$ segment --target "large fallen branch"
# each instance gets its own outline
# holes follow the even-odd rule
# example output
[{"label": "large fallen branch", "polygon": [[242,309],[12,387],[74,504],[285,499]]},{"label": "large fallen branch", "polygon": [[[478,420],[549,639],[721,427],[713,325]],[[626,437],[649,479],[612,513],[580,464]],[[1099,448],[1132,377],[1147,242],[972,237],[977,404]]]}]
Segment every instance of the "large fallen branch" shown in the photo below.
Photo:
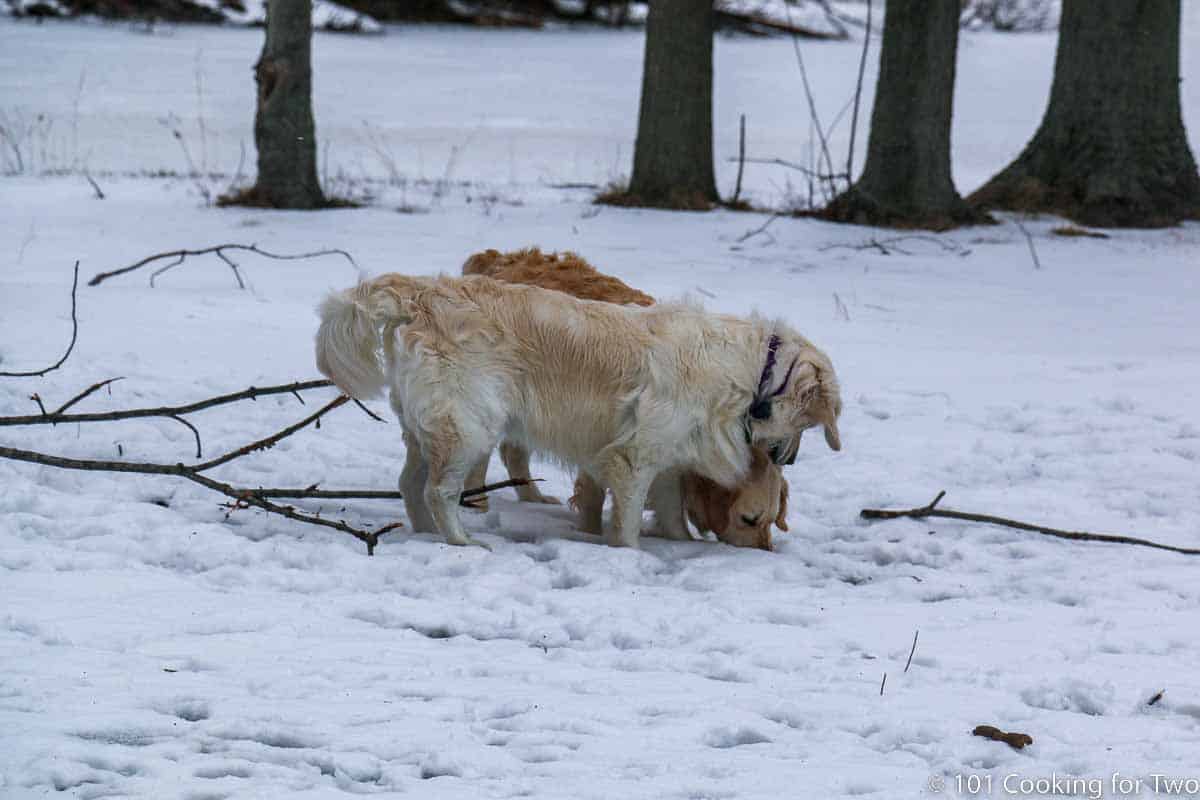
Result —
[{"label": "large fallen branch", "polygon": [[151,274],[149,286],[153,287],[155,279],[161,274],[181,264],[190,256],[214,254],[230,267],[237,281],[239,288],[246,289],[237,264],[227,255],[226,251],[250,252],[268,258],[278,260],[295,260],[330,255],[341,255],[357,270],[357,264],[349,253],[340,249],[328,249],[298,254],[277,254],[261,249],[255,244],[248,245],[228,243],[195,250],[182,249],[153,254],[130,265],[106,272],[98,273],[89,280],[88,285],[95,286],[107,279],[131,272],[167,259],[175,259],[169,263],[158,268]]},{"label": "large fallen branch", "polygon": [[1144,546],[1189,555],[1200,555],[1200,549],[1178,547],[1135,537],[1094,533],[1083,531],[1069,531],[1032,524],[995,516],[938,508],[938,504],[946,493],[943,489],[927,506],[903,510],[862,509],[860,513],[864,519],[885,520],[905,517],[917,519],[937,517],[979,522],[1034,532],[1058,538],[1080,541],[1093,541]]},{"label": "large fallen branch", "polygon": [[51,366],[36,371],[0,371],[0,377],[40,377],[61,367],[72,352],[78,337],[77,300],[77,288],[79,272],[79,263],[78,259],[74,265],[73,280],[71,292],[71,310],[72,332],[70,341],[63,355]]},{"label": "large fallen branch", "polygon": [[[353,402],[374,420],[384,421],[356,400],[341,394],[309,416],[270,435],[206,461],[190,465],[66,458],[33,451],[0,446],[0,457],[66,469],[164,475],[182,477],[233,499],[227,506],[231,511],[251,506],[298,521],[332,528],[351,535],[367,544],[368,554],[372,554],[381,534],[399,527],[401,523],[393,523],[373,531],[357,528],[339,520],[334,521],[271,502],[275,499],[404,499],[399,491],[351,490],[320,490],[315,485],[305,488],[243,488],[213,479],[201,473],[252,453],[272,447],[283,439],[313,424],[319,427],[321,416],[348,402]],[[203,457],[199,431],[181,416],[214,407],[265,396],[288,393],[304,404],[300,391],[333,386],[331,381],[322,379],[246,389],[182,405],[70,414],[64,412],[93,393],[122,378],[112,378],[92,385],[65,402],[55,412],[46,412],[39,396],[33,396],[43,411],[37,415],[0,417],[0,426],[95,422],[159,417],[172,419],[188,427],[195,437],[198,459]],[[527,484],[528,480],[513,479],[466,489],[460,495],[460,504],[469,508],[477,508],[471,498],[502,488]]]}]

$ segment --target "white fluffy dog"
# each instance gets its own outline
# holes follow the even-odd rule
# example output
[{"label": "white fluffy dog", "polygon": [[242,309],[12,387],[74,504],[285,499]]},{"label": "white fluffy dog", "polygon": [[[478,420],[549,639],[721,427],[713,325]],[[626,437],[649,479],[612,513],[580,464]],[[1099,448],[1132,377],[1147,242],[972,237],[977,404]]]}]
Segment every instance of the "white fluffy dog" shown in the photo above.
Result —
[{"label": "white fluffy dog", "polygon": [[711,314],[693,307],[664,304],[647,308],[580,300],[559,292],[485,278],[422,278],[390,273],[329,296],[321,306],[316,346],[318,368],[348,394],[363,400],[390,386],[391,402],[402,423],[408,453],[400,484],[414,529],[440,532],[451,545],[473,544],[458,518],[458,499],[469,469],[505,439],[584,469],[612,490],[614,506],[609,544],[637,547],[649,487],[659,473],[687,469],[728,487],[743,481],[751,465],[751,442],[765,446],[777,463],[793,460],[803,431],[820,424],[831,449],[841,449],[836,420],[842,408],[836,376],[827,356],[783,323]]}]

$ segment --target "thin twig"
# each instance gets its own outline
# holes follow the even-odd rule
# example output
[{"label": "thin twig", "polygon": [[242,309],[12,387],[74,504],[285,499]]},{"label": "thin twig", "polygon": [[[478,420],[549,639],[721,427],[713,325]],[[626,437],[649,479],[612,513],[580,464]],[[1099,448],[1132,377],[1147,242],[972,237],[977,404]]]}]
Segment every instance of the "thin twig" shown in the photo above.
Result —
[{"label": "thin twig", "polygon": [[884,695],[884,689],[886,682],[887,677],[887,673],[884,671],[879,693],[881,697]]},{"label": "thin twig", "polygon": [[[833,164],[824,130],[821,124],[815,101],[808,78],[800,46],[798,37],[793,33],[792,41],[811,118],[814,123],[820,144],[822,153],[828,171],[831,175],[834,169]],[[791,24],[791,6],[785,3],[789,24]]]},{"label": "thin twig", "polygon": [[906,673],[911,665],[913,656],[914,655],[918,637],[919,635],[919,629],[915,631],[913,643],[906,665],[904,669],[904,673]]},{"label": "thin twig", "polygon": [[[323,490],[310,487],[303,489],[277,488],[251,490],[255,496],[265,498],[316,499],[354,499],[403,500],[403,494],[398,491],[370,490]],[[510,479],[464,490],[460,495],[460,504],[469,505],[466,501],[472,497],[504,488],[529,484],[541,479]]]},{"label": "thin twig", "polygon": [[251,252],[267,258],[278,260],[295,260],[330,255],[341,255],[357,270],[358,265],[350,254],[344,250],[333,248],[297,254],[278,254],[261,249],[255,244],[248,245],[228,243],[195,250],[183,249],[153,254],[133,264],[117,269],[96,274],[88,282],[88,286],[94,286],[110,278],[131,272],[160,260],[175,258],[180,260],[153,274],[157,275],[191,256],[198,256],[215,253],[229,263],[243,288],[236,266],[224,258],[224,251],[230,250]]},{"label": "thin twig", "polygon": [[[840,178],[845,179],[846,175],[839,173],[826,173],[811,169],[808,167],[789,160],[778,158],[746,158],[741,160],[745,163],[771,165],[781,166],[801,172],[808,176],[825,181],[829,181]],[[736,158],[730,157],[725,160],[731,162],[740,161]]]},{"label": "thin twig", "polygon": [[1042,266],[1031,234],[1019,219],[1014,219],[1015,223],[1026,239],[1031,255],[1035,270],[1041,270]]},{"label": "thin twig", "polygon": [[740,196],[745,159],[745,114],[740,115],[739,130],[739,145],[738,168],[734,192],[731,203],[734,204],[738,203]]},{"label": "thin twig", "polygon": [[[359,407],[362,411],[372,419],[379,422],[386,423],[384,419],[373,412],[357,399],[351,398],[353,403]],[[301,400],[302,404],[303,400]]]},{"label": "thin twig", "polygon": [[66,410],[100,389],[110,385],[114,382],[125,379],[122,377],[115,377],[103,381],[97,382],[73,397],[58,408],[53,414],[58,415],[63,414]]},{"label": "thin twig", "polygon": [[93,188],[96,198],[102,200],[107,198],[101,188],[88,172],[84,171],[84,176],[91,186]]},{"label": "thin twig", "polygon": [[937,236],[926,234],[907,234],[881,239],[874,237],[860,243],[834,243],[823,245],[817,249],[822,252],[837,249],[847,249],[859,251],[871,249],[879,250],[882,255],[890,255],[892,250],[905,255],[911,255],[912,253],[897,246],[897,243],[908,240],[915,240],[929,242],[936,245],[944,251],[963,256],[969,255],[971,250],[952,240],[945,240]]},{"label": "thin twig", "polygon": [[867,0],[867,10],[866,25],[853,103],[847,158],[846,172],[848,182],[852,180],[853,172],[853,162],[858,118],[862,88],[871,32],[872,14],[872,0]]},{"label": "thin twig", "polygon": [[780,213],[772,213],[765,221],[762,225],[741,235],[735,242],[742,243],[756,235],[764,232],[775,220],[781,216]]},{"label": "thin twig", "polygon": [[1080,541],[1091,541],[1144,546],[1189,555],[1200,555],[1200,549],[1179,547],[1155,542],[1139,538],[1120,535],[1099,534],[1083,531],[1069,531],[1026,523],[1001,517],[935,508],[947,492],[943,490],[926,506],[903,510],[862,509],[860,515],[866,519],[888,520],[904,517],[919,519],[930,517],[950,518],[1004,526],[1039,533],[1058,538]]},{"label": "thin twig", "polygon": [[205,399],[184,405],[120,410],[116,411],[68,414],[57,413],[50,414],[0,417],[0,427],[19,425],[95,422],[151,417],[163,417],[182,416],[212,407],[260,397],[334,386],[331,380],[323,379],[263,387],[252,387],[236,392]]},{"label": "thin twig", "polygon": [[25,372],[14,372],[0,371],[0,377],[40,377],[61,367],[73,350],[77,340],[78,332],[77,305],[77,288],[80,262],[77,260],[74,265],[74,270],[71,294],[71,307],[72,335],[67,348],[59,360],[52,365],[41,370]]},{"label": "thin twig", "polygon": [[177,415],[167,415],[167,418],[171,419],[187,427],[192,433],[195,439],[196,447],[196,459],[203,458],[203,453],[200,435],[198,429],[184,418]]},{"label": "thin twig", "polygon": [[350,401],[349,397],[345,395],[339,395],[320,409],[302,420],[271,435],[199,464],[192,465],[188,468],[196,472],[202,472],[257,451],[271,448],[281,440],[317,421],[327,413]]}]

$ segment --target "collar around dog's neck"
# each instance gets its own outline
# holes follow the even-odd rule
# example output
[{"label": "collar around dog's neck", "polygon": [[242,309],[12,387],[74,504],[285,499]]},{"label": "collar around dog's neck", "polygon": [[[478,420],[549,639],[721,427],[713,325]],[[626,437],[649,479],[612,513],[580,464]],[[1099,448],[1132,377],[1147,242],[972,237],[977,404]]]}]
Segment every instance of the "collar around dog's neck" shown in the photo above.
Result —
[{"label": "collar around dog's neck", "polygon": [[766,361],[748,414],[755,419],[768,419],[771,414],[771,400],[784,392],[789,382],[798,358],[794,359],[780,385],[772,392],[766,393],[770,386],[777,359],[777,352],[782,340],[777,334],[772,334],[768,341]]},{"label": "collar around dog's neck", "polygon": [[772,334],[768,340],[766,360],[752,402],[743,418],[745,436],[747,444],[752,443],[751,424],[752,419],[766,420],[771,417],[771,400],[784,392],[798,359],[798,355],[789,367],[784,379],[778,388],[768,394],[777,360],[777,353],[782,341],[778,334]]}]

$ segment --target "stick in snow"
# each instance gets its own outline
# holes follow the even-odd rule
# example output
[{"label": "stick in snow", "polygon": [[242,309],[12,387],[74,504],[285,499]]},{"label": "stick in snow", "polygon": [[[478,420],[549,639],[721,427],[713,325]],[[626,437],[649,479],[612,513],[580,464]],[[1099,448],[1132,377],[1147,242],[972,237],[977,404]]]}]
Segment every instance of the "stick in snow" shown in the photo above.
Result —
[{"label": "stick in snow", "polygon": [[935,508],[946,493],[943,489],[928,506],[902,510],[862,509],[860,514],[864,519],[885,520],[907,517],[917,519],[932,517],[950,518],[1004,526],[1039,533],[1053,537],[1079,541],[1093,541],[1144,546],[1189,555],[1200,555],[1200,549],[1179,547],[1155,542],[1144,539],[1119,535],[1100,534],[1083,531],[1069,531],[1032,524],[995,516]]}]

